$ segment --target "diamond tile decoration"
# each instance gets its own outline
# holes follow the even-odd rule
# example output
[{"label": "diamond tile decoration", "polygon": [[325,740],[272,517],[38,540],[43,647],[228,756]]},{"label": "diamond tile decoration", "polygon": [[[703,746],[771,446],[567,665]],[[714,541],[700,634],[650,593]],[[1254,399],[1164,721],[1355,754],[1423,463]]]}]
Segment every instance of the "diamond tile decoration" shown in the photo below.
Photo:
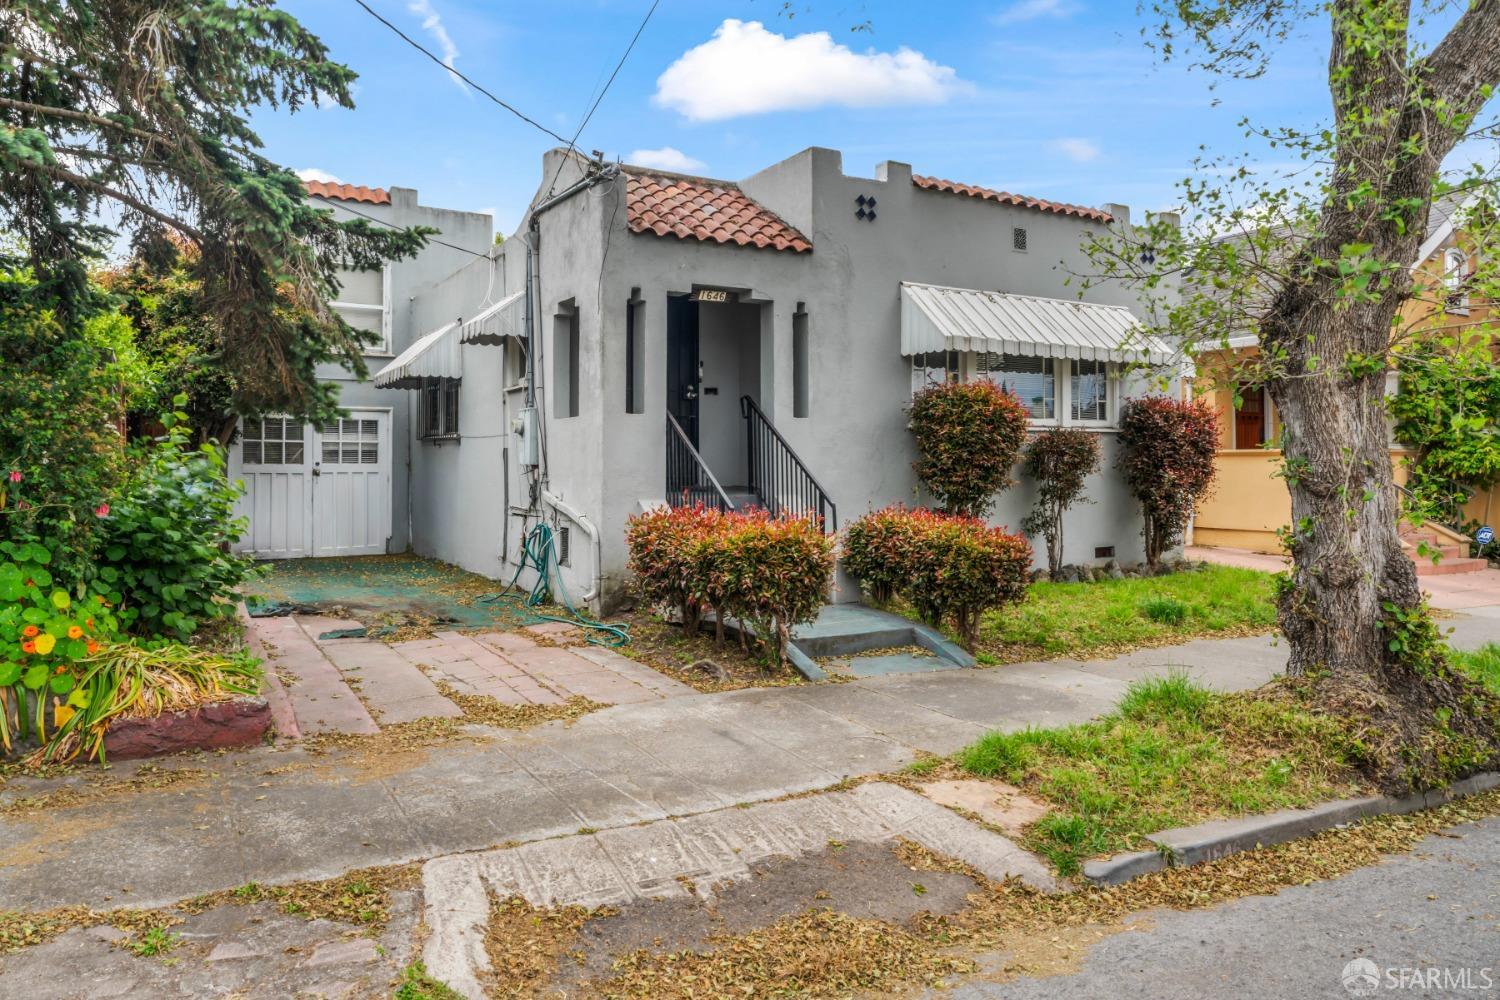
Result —
[{"label": "diamond tile decoration", "polygon": [[1057,214],[1082,218],[1103,223],[1112,222],[1112,216],[1103,210],[1065,203],[1053,202],[943,179],[926,176],[912,175],[913,184],[919,188],[960,195]]},{"label": "diamond tile decoration", "polygon": [[796,253],[809,252],[814,248],[808,239],[774,213],[750,198],[733,182],[643,172],[627,168],[627,225],[632,232],[778,250],[789,250]]}]

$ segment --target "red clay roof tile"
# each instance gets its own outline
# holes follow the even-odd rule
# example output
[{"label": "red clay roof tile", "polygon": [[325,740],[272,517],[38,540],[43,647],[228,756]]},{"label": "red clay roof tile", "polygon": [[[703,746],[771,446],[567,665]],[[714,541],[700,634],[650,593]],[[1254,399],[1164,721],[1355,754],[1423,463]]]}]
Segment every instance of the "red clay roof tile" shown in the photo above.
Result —
[{"label": "red clay roof tile", "polygon": [[1064,203],[1053,202],[928,176],[912,175],[913,184],[924,189],[962,195],[1020,207],[1025,207],[1067,216],[1074,216],[1103,223],[1112,222],[1112,215],[1102,210]]},{"label": "red clay roof tile", "polygon": [[809,240],[773,212],[751,199],[734,183],[666,173],[647,172],[627,167],[627,225],[631,231],[735,245],[808,253],[813,247]]},{"label": "red clay roof tile", "polygon": [[303,182],[309,195],[328,199],[364,202],[372,204],[389,204],[391,199],[387,191],[382,188],[373,188],[348,184],[331,183],[313,180],[308,180]]}]

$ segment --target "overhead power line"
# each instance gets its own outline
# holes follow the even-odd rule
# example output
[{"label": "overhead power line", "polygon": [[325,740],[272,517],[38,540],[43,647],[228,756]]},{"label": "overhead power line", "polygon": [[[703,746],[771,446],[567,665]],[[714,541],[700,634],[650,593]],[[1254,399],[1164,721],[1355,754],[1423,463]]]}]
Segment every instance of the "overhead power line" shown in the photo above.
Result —
[{"label": "overhead power line", "polygon": [[567,143],[569,140],[521,111],[444,61],[439,57],[372,8],[363,0],[353,0],[365,11],[411,46],[426,56],[445,71],[457,77],[493,102],[520,119],[560,142]]},{"label": "overhead power line", "polygon": [[[569,153],[575,152],[577,140],[599,106],[630,55],[659,4],[660,0],[653,0],[630,42],[575,132],[572,139],[568,141]],[[564,161],[559,162],[558,168],[549,184],[549,195],[555,186]]]},{"label": "overhead power line", "polygon": [[[393,230],[404,231],[407,227],[400,226],[353,208],[340,200],[338,207],[364,219]],[[478,257],[488,257],[488,253],[482,253],[429,236],[426,241]]]}]

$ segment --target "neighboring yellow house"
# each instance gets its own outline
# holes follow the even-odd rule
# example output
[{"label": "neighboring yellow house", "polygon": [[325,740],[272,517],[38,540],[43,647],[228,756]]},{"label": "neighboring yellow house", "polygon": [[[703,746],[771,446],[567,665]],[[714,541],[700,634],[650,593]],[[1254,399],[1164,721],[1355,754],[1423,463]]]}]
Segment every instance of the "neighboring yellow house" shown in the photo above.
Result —
[{"label": "neighboring yellow house", "polygon": [[[1207,391],[1219,414],[1220,437],[1214,493],[1200,504],[1193,525],[1192,544],[1271,553],[1284,552],[1276,531],[1291,522],[1290,499],[1284,482],[1276,475],[1281,463],[1279,418],[1266,390],[1257,386],[1242,387],[1242,406],[1234,408],[1234,389],[1213,376],[1234,362],[1258,353],[1255,335],[1232,338],[1226,348],[1204,351],[1197,358],[1200,384],[1215,385]],[[1446,302],[1412,300],[1406,305],[1406,327],[1460,328],[1489,322],[1490,304],[1471,300],[1464,285],[1474,270],[1473,247],[1460,222],[1480,199],[1473,191],[1436,200],[1428,217],[1428,235],[1415,266],[1423,286],[1446,289]],[[1491,516],[1500,516],[1500,495],[1494,491],[1474,497],[1465,513],[1489,525]],[[1409,453],[1393,443],[1391,455],[1396,482],[1405,484]],[[1467,561],[1454,558],[1467,552],[1445,551],[1445,571],[1483,566],[1460,566]],[[1460,540],[1451,532],[1433,528],[1438,543],[1451,543]],[[1395,373],[1388,375],[1389,391],[1396,391]]]}]

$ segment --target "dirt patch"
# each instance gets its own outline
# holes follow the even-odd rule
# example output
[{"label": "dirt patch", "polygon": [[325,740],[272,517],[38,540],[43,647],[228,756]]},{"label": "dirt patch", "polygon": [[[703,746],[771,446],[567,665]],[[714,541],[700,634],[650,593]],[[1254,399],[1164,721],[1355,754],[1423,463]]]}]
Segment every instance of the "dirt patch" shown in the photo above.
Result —
[{"label": "dirt patch", "polygon": [[36,912],[0,911],[0,955],[43,943],[71,929],[108,925],[133,935],[142,934],[153,929],[162,929],[180,923],[181,919],[157,910],[121,909],[103,912],[84,906],[71,906]]},{"label": "dirt patch", "polygon": [[247,905],[264,901],[274,902],[282,912],[310,919],[326,919],[367,928],[374,931],[382,929],[391,917],[393,892],[417,888],[420,882],[420,864],[413,864],[358,869],[331,879],[278,885],[265,885],[254,882],[235,888],[202,895],[178,904],[176,909],[186,914],[200,914],[212,908],[228,904]]},{"label": "dirt patch", "polygon": [[768,669],[762,660],[745,652],[733,638],[726,638],[722,649],[716,647],[711,623],[695,635],[688,635],[681,626],[669,623],[648,611],[638,610],[626,615],[632,642],[620,651],[633,659],[701,692],[709,693],[755,687],[774,687],[795,686],[808,682],[787,664],[777,669]]},{"label": "dirt patch", "polygon": [[508,705],[490,696],[465,694],[442,681],[436,681],[439,691],[462,710],[467,721],[509,730],[529,729],[553,721],[572,722],[586,714],[611,706],[580,696],[571,696],[564,703],[549,705]]},{"label": "dirt patch", "polygon": [[588,921],[613,916],[615,911],[608,909],[590,910],[576,905],[557,909],[537,909],[520,897],[502,899],[492,896],[490,917],[484,946],[490,963],[490,973],[482,978],[489,997],[518,998],[535,996],[557,972],[565,954],[572,951],[580,930]]},{"label": "dirt patch", "polygon": [[[732,941],[731,953],[744,957],[772,940],[789,943],[822,927],[836,933],[851,929],[854,936],[836,946],[841,949],[872,946],[879,955],[902,939],[900,928],[920,912],[957,912],[978,884],[965,874],[912,869],[887,845],[832,842],[822,852],[793,859],[774,859],[752,868],[752,879],[723,885],[686,884],[690,897],[642,901],[581,923],[569,956],[548,988],[571,995],[650,996],[688,996],[763,995],[761,973],[732,974],[717,961],[704,958]],[[667,982],[702,975],[695,993],[675,993]],[[822,961],[809,955],[808,983],[822,982],[812,969]],[[876,935],[856,928],[866,920],[886,928]],[[738,941],[740,935],[762,935],[747,942]],[[812,988],[813,995],[829,995]]]}]

